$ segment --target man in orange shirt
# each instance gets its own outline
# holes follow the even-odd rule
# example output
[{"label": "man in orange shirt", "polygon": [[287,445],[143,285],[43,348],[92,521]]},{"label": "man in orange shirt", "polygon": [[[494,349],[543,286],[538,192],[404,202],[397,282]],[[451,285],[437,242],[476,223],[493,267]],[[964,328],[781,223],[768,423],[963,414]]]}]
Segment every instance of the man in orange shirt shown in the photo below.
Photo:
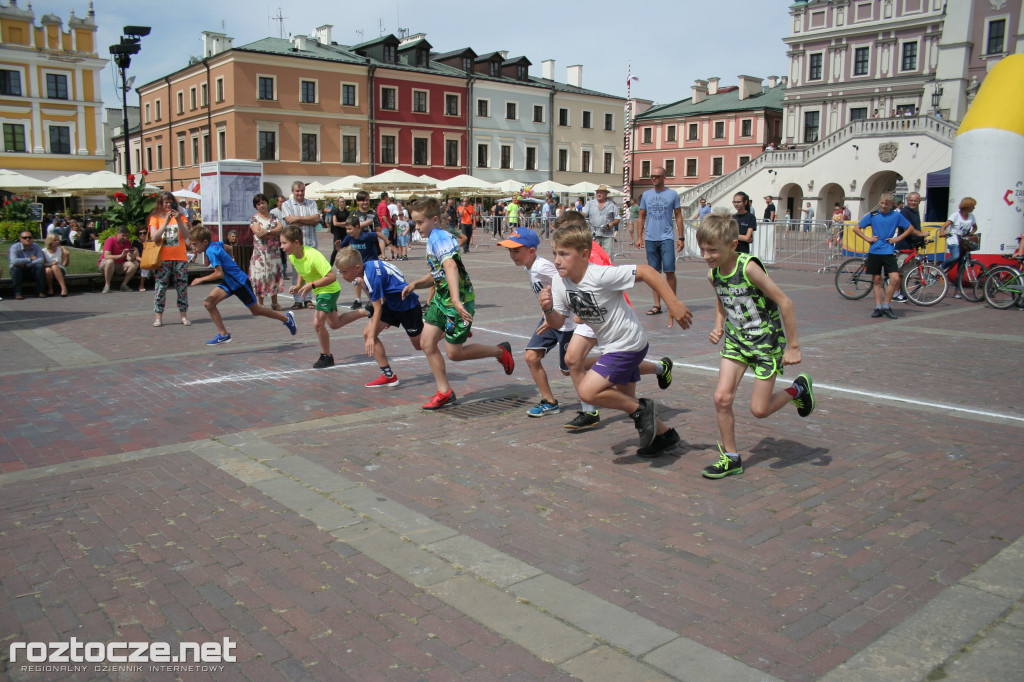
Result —
[{"label": "man in orange shirt", "polygon": [[472,239],[474,223],[474,216],[475,210],[469,198],[463,198],[461,204],[457,209],[460,220],[461,230],[466,237],[463,247],[465,253],[469,252]]}]

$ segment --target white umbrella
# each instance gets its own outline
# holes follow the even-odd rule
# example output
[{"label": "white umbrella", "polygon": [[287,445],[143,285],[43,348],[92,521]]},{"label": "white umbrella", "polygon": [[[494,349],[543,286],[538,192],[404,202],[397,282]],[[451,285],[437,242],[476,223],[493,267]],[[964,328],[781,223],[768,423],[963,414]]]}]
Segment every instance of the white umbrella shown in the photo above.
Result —
[{"label": "white umbrella", "polygon": [[378,191],[412,189],[420,189],[435,186],[436,180],[415,176],[397,169],[392,169],[366,179],[359,184],[361,188],[368,191]]},{"label": "white umbrella", "polygon": [[562,194],[570,192],[570,187],[554,181],[549,180],[538,183],[533,186],[534,193],[546,194],[547,192],[551,192],[555,194]]},{"label": "white umbrella", "polygon": [[314,181],[305,185],[305,194],[306,198],[315,200],[327,198],[324,192],[325,185],[317,181]]},{"label": "white umbrella", "polygon": [[122,189],[125,182],[125,177],[119,174],[104,170],[86,174],[76,174],[59,181],[51,182],[49,187],[58,191],[106,193]]},{"label": "white umbrella", "polygon": [[495,187],[503,194],[511,194],[518,193],[525,185],[521,182],[512,179],[508,179],[499,183],[495,183]]},{"label": "white umbrella", "polygon": [[359,183],[362,183],[362,177],[355,175],[349,175],[333,181],[324,185],[321,191],[327,194],[333,193],[337,194],[346,193],[352,193],[358,191]]},{"label": "white umbrella", "polygon": [[466,174],[462,174],[439,182],[437,182],[437,189],[443,192],[462,195],[477,196],[492,195],[501,192],[493,184],[472,176]]},{"label": "white umbrella", "polygon": [[5,169],[0,169],[0,188],[7,190],[45,188],[48,183],[44,181],[13,171]]},{"label": "white umbrella", "polygon": [[[594,194],[600,185],[588,181],[584,181],[575,184],[567,188],[567,192],[575,194],[583,194],[585,195]],[[608,196],[622,196],[622,192],[608,187]]]},{"label": "white umbrella", "polygon": [[184,189],[182,189],[171,193],[173,196],[179,199],[193,199],[197,200],[201,199],[201,195],[197,193]]}]

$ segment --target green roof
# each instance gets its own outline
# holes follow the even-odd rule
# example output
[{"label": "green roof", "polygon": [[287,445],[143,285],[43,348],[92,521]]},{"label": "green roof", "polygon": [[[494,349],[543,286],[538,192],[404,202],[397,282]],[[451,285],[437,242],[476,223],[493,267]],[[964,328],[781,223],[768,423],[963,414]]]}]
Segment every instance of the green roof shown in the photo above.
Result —
[{"label": "green roof", "polygon": [[668,118],[679,118],[725,112],[770,109],[781,111],[785,89],[781,86],[765,89],[762,93],[740,100],[738,87],[732,86],[714,95],[709,95],[701,102],[694,104],[691,97],[668,104],[656,105],[643,113],[636,116],[636,120]]},{"label": "green roof", "polygon": [[236,47],[232,49],[243,51],[339,62],[355,64],[366,64],[366,58],[357,55],[338,45],[325,46],[312,37],[307,40],[305,50],[295,50],[293,40],[267,37],[245,45]]}]

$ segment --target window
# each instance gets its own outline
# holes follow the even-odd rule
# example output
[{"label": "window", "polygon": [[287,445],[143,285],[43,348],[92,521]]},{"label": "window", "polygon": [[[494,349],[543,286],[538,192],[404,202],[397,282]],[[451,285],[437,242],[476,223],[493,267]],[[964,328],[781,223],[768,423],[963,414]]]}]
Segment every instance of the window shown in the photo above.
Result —
[{"label": "window", "polygon": [[[222,129],[217,132],[218,138],[218,158],[222,160],[227,158],[226,139],[226,131]],[[162,169],[162,163],[159,163],[159,159],[162,151],[160,145],[157,146],[158,152],[158,167]]]},{"label": "window", "polygon": [[194,110],[197,109],[197,89],[194,87],[190,87],[190,110]]},{"label": "window", "polygon": [[459,140],[445,140],[445,166],[454,167],[459,165]]},{"label": "window", "polygon": [[354,135],[342,135],[342,163],[353,164],[358,163],[358,137]]},{"label": "window", "polygon": [[604,116],[604,131],[614,131],[614,114],[610,113],[606,113]]},{"label": "window", "polygon": [[152,147],[148,146],[145,148],[146,160],[146,168],[152,170],[153,168],[153,162]]},{"label": "window", "polygon": [[5,96],[22,96],[21,81],[21,75],[19,71],[9,70],[0,70],[0,95]]},{"label": "window", "polygon": [[517,103],[513,102],[506,102],[506,119],[511,120],[517,120]]},{"label": "window", "polygon": [[386,87],[381,89],[381,109],[390,110],[397,110],[397,93],[395,88]]},{"label": "window", "polygon": [[538,123],[544,123],[544,109],[542,105],[534,105],[533,110],[533,122]]},{"label": "window", "polygon": [[47,98],[68,100],[67,76],[63,74],[57,74],[47,73],[46,79]]},{"label": "window", "polygon": [[860,107],[856,108],[850,108],[850,121],[862,120],[866,120],[868,117],[868,112],[867,107]]},{"label": "window", "polygon": [[580,172],[585,173],[589,173],[591,170],[591,152],[586,150],[581,152],[581,167]]},{"label": "window", "polygon": [[568,149],[558,149],[558,171],[562,172],[566,172],[569,170],[568,165]]},{"label": "window", "polygon": [[192,153],[193,165],[196,165],[200,163],[199,148],[199,140],[197,136],[192,137]]},{"label": "window", "polygon": [[739,161],[738,165],[741,167],[745,165],[750,162],[750,157],[748,156],[740,156],[738,161]]},{"label": "window", "polygon": [[688,124],[688,140],[693,141],[698,140],[699,134],[699,124],[695,123]]},{"label": "window", "polygon": [[823,55],[820,53],[810,55],[809,60],[809,65],[808,80],[814,81],[822,78]]},{"label": "window", "polygon": [[314,133],[300,133],[300,148],[301,156],[300,160],[304,162],[316,162],[318,159],[318,135]]},{"label": "window", "polygon": [[858,76],[867,75],[869,68],[869,47],[859,47],[854,50],[854,64],[853,75]]},{"label": "window", "polygon": [[342,100],[341,103],[344,106],[357,106],[356,91],[356,86],[352,84],[342,84],[341,89]]},{"label": "window", "polygon": [[429,140],[426,138],[413,138],[413,165],[428,165],[428,151]]},{"label": "window", "polygon": [[150,103],[146,102],[144,106],[145,118],[145,123],[151,123],[151,108]]},{"label": "window", "polygon": [[666,127],[666,142],[676,142],[676,125],[670,125]]},{"label": "window", "polygon": [[558,121],[558,125],[565,127],[569,126],[569,110],[566,108],[560,108],[559,111]]},{"label": "window", "polygon": [[592,128],[592,112],[588,111],[582,111],[582,128],[587,129]]},{"label": "window", "polygon": [[489,63],[489,75],[493,77],[501,77],[500,63],[493,61]]},{"label": "window", "polygon": [[49,152],[53,154],[71,154],[71,149],[70,128],[65,126],[49,126],[49,139],[50,147]]},{"label": "window", "polygon": [[650,178],[651,174],[651,161],[647,160],[643,160],[641,164],[641,178]]},{"label": "window", "polygon": [[820,112],[816,111],[805,112],[804,143],[813,143],[818,141],[819,131]]},{"label": "window", "polygon": [[393,64],[396,63],[397,51],[397,46],[388,44],[390,45],[384,45],[383,52],[383,60],[384,62]]},{"label": "window", "polygon": [[275,96],[274,79],[271,77],[258,77],[258,99],[263,100],[274,100]]},{"label": "window", "polygon": [[381,137],[381,163],[388,164],[395,164],[396,152],[396,137],[392,135],[385,135]]},{"label": "window", "polygon": [[613,173],[613,154],[610,152],[604,152],[604,166],[603,171],[605,174],[609,174]]},{"label": "window", "polygon": [[489,144],[477,144],[477,167],[482,168],[489,168]]},{"label": "window", "polygon": [[462,70],[468,73],[473,70],[473,63],[472,58],[468,57],[462,57]]},{"label": "window", "polygon": [[202,83],[200,87],[201,93],[201,102],[203,107],[207,107],[209,104],[209,99],[208,86],[206,83]]},{"label": "window", "polygon": [[215,88],[216,102],[222,102],[225,100],[224,77],[218,77],[215,82]]},{"label": "window", "polygon": [[532,171],[537,170],[537,149],[534,147],[526,147],[526,170]]},{"label": "window", "polygon": [[316,81],[302,80],[300,83],[300,103],[314,103],[317,101],[316,94]]},{"label": "window", "polygon": [[675,159],[665,159],[664,166],[666,177],[675,177]]},{"label": "window", "polygon": [[753,134],[753,119],[745,119],[741,121],[741,137],[751,137]]},{"label": "window", "polygon": [[454,94],[445,94],[445,114],[449,116],[460,116],[460,99],[458,95]]},{"label": "window", "polygon": [[719,176],[723,174],[723,157],[713,157],[712,162],[712,176]]},{"label": "window", "polygon": [[685,173],[687,177],[696,177],[698,167],[696,158],[687,158],[686,161],[686,166]]},{"label": "window", "polygon": [[714,123],[714,139],[725,139],[725,124],[722,120]]},{"label": "window", "polygon": [[258,159],[262,161],[271,161],[276,159],[276,132],[272,131],[259,131],[258,136]]},{"label": "window", "polygon": [[159,144],[156,147],[157,152],[156,157],[156,164],[155,168],[158,170],[163,170],[163,146]]},{"label": "window", "polygon": [[185,138],[178,138],[178,164],[180,168],[186,166],[185,147]]},{"label": "window", "polygon": [[413,90],[413,112],[418,113],[427,113],[428,109],[428,94],[426,91],[418,90]]},{"label": "window", "polygon": [[183,114],[184,110],[184,95],[182,91],[178,91],[176,95],[177,107],[177,114]]},{"label": "window", "polygon": [[211,138],[209,133],[203,134],[203,148],[204,162],[210,162],[212,159],[212,155]]},{"label": "window", "polygon": [[902,71],[911,71],[916,70],[917,66],[918,43],[914,42],[903,43],[902,51],[901,68]]},{"label": "window", "polygon": [[155,102],[155,120],[160,121],[162,117],[162,111],[161,100],[157,99]]},{"label": "window", "polygon": [[649,127],[645,127],[642,132],[642,144],[652,144],[653,138],[653,129]]},{"label": "window", "polygon": [[489,100],[483,99],[477,99],[477,117],[489,117]]},{"label": "window", "polygon": [[1006,19],[993,19],[988,24],[988,31],[985,54],[988,55],[1000,54],[1005,52],[1005,37]]},{"label": "window", "polygon": [[501,169],[511,169],[512,165],[512,150],[510,145],[501,145],[500,153]]},{"label": "window", "polygon": [[524,65],[516,65],[516,78],[519,80],[528,80],[528,68]]}]

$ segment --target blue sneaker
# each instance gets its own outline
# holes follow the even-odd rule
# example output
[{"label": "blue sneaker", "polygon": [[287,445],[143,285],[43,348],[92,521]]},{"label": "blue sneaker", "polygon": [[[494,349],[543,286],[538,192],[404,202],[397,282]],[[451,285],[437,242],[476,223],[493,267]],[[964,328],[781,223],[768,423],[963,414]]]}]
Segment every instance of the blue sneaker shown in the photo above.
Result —
[{"label": "blue sneaker", "polygon": [[545,399],[542,399],[539,404],[527,411],[528,416],[537,418],[552,414],[556,414],[560,412],[560,408],[557,400],[553,403],[549,402]]},{"label": "blue sneaker", "polygon": [[290,311],[285,313],[287,320],[283,323],[288,329],[293,337],[297,332],[297,327],[292,313]]},{"label": "blue sneaker", "polygon": [[219,345],[231,342],[231,337],[230,333],[225,335],[218,334],[214,338],[206,342],[206,345],[211,346]]}]

